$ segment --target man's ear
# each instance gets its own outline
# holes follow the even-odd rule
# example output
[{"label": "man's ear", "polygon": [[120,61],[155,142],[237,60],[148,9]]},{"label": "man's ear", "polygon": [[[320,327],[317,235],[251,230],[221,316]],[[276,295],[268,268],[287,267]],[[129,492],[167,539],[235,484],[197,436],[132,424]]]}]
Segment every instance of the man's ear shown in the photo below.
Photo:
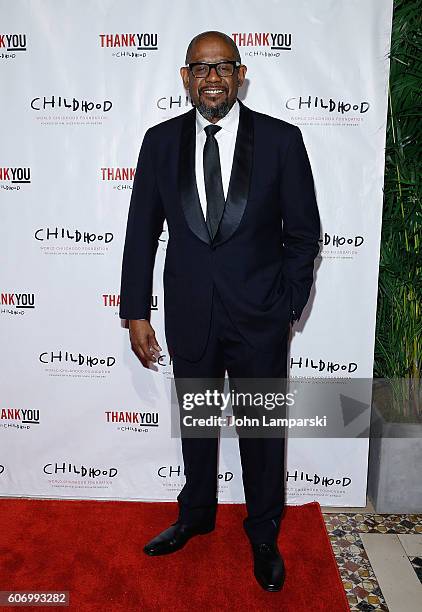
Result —
[{"label": "man's ear", "polygon": [[238,78],[237,82],[238,86],[241,86],[243,83],[246,75],[247,69],[247,67],[246,66],[242,64],[243,65],[239,66],[238,73]]},{"label": "man's ear", "polygon": [[180,68],[180,73],[185,89],[188,89],[189,87],[189,72],[187,67],[185,66],[184,66]]}]

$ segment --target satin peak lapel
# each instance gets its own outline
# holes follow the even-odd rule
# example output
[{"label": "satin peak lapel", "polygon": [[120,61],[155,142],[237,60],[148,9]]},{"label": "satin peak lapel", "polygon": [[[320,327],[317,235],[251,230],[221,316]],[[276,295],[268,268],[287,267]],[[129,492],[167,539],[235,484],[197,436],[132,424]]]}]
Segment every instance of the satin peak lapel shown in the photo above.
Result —
[{"label": "satin peak lapel", "polygon": [[239,122],[234,153],[232,168],[226,202],[221,221],[216,235],[213,242],[213,246],[217,246],[231,237],[238,227],[243,216],[247,203],[252,170],[253,148],[254,135],[253,134],[253,120],[252,111],[239,100],[240,110]]},{"label": "satin peak lapel", "polygon": [[195,170],[195,151],[196,143],[195,108],[185,114],[181,134],[179,157],[179,190],[182,208],[188,225],[191,231],[201,240],[209,244],[211,240],[201,206],[197,188]]}]

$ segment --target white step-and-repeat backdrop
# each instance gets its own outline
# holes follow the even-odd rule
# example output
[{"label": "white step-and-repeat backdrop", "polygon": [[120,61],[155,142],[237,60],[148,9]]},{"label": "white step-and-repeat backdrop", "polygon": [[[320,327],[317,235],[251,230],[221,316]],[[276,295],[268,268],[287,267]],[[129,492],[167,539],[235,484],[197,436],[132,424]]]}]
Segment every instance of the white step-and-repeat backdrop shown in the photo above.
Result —
[{"label": "white step-and-repeat backdrop", "polygon": [[[132,182],[141,140],[148,127],[191,109],[178,73],[189,41],[196,33],[212,29],[228,32],[238,45],[248,78],[240,96],[247,106],[300,126],[313,168],[322,225],[320,256],[316,260],[316,282],[309,303],[293,334],[290,353],[290,376],[364,378],[372,375],[380,237],[392,0],[243,1],[167,0],[1,0],[0,40],[1,118],[0,159],[0,324],[1,328],[0,461],[0,495],[70,498],[174,500],[184,481],[179,440],[170,437],[169,392],[171,369],[166,349],[163,324],[162,270],[166,248],[166,229],[162,233],[155,272],[152,321],[164,351],[157,371],[143,369],[130,348],[128,334],[118,316],[121,259]],[[365,505],[368,439],[289,439],[287,473],[289,503],[319,502],[338,506]],[[237,440],[223,439],[219,473],[220,501],[243,501]]]}]

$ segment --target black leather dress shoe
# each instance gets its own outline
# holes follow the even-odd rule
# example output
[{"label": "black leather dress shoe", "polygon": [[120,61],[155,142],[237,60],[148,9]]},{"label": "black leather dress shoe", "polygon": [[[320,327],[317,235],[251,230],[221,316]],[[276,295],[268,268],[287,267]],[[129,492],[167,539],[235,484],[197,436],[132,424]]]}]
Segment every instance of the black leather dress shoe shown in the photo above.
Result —
[{"label": "black leather dress shoe", "polygon": [[174,552],[182,548],[189,540],[192,536],[209,533],[214,530],[214,525],[191,526],[179,522],[175,522],[169,527],[154,538],[144,546],[144,552],[151,556],[155,556],[173,553]]},{"label": "black leather dress shoe", "polygon": [[254,563],[254,574],[257,581],[264,590],[274,592],[280,591],[284,583],[285,577],[285,569],[283,560],[278,549],[277,544],[271,543],[263,543],[259,544],[252,544]]}]

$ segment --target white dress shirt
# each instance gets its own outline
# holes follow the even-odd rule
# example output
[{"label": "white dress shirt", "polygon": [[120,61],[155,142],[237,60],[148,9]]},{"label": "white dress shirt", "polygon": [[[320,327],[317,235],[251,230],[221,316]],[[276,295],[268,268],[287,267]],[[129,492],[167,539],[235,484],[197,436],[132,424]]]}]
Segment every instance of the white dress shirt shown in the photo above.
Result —
[{"label": "white dress shirt", "polygon": [[[229,185],[238,126],[239,122],[239,102],[236,100],[228,113],[215,124],[222,128],[216,133],[215,137],[218,143],[223,187],[225,199],[226,199]],[[195,170],[197,187],[200,201],[204,217],[206,220],[206,208],[207,204],[203,168],[203,150],[206,140],[205,126],[213,125],[196,110],[196,151]]]}]

